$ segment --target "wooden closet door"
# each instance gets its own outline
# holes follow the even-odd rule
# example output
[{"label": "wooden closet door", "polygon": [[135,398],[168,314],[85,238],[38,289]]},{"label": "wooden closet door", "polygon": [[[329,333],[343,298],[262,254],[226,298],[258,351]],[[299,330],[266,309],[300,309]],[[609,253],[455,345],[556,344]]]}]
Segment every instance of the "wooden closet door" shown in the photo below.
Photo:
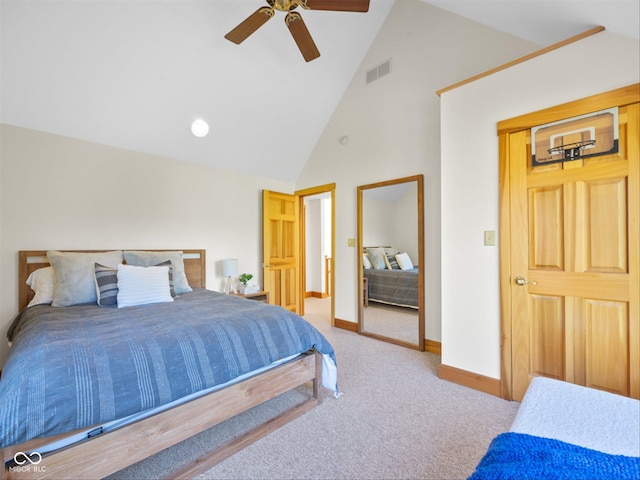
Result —
[{"label": "wooden closet door", "polygon": [[[511,301],[511,348],[512,399],[521,400],[532,376],[545,376],[636,398],[640,397],[639,253],[640,172],[638,139],[640,126],[638,103],[619,107],[619,153],[544,166],[532,166],[530,129],[510,133],[502,145],[509,157],[510,217],[510,274],[508,291]],[[565,118],[585,113],[566,112]]]}]

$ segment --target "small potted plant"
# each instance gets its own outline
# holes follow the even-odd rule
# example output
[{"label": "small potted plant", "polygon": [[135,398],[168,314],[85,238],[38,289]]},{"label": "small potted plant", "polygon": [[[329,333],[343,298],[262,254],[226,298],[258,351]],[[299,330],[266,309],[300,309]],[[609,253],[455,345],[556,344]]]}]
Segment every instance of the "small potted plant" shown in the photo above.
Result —
[{"label": "small potted plant", "polygon": [[237,278],[241,284],[240,289],[240,294],[256,293],[258,290],[257,286],[253,285],[249,285],[248,283],[253,277],[253,275],[248,273],[243,273]]}]

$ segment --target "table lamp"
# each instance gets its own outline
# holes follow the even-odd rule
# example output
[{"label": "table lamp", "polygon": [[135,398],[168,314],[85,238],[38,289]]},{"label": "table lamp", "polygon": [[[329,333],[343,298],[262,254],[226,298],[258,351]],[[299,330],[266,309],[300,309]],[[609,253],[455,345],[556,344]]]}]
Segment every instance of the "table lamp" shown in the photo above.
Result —
[{"label": "table lamp", "polygon": [[222,272],[223,276],[227,277],[227,282],[225,292],[227,294],[233,293],[235,293],[235,289],[232,289],[232,282],[231,277],[238,275],[238,263],[237,259],[223,259],[222,262]]}]

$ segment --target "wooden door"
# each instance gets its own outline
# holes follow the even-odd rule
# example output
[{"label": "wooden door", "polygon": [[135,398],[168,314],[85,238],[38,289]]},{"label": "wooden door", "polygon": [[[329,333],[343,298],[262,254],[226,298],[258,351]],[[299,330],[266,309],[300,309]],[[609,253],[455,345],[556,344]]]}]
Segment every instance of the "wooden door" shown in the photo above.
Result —
[{"label": "wooden door", "polygon": [[300,312],[299,275],[299,254],[300,250],[299,237],[299,205],[298,196],[264,190],[263,195],[263,270],[264,288],[269,294],[270,303],[278,305],[294,312]]},{"label": "wooden door", "polygon": [[502,386],[505,397],[521,400],[532,376],[545,376],[636,398],[640,398],[640,272],[640,182],[639,141],[640,115],[638,102],[639,85],[530,115],[530,127],[613,107],[619,105],[619,152],[614,154],[533,167],[531,159],[531,128],[501,134],[502,206],[509,210],[501,212],[501,241],[507,243],[508,256],[502,252],[503,335],[503,378],[511,384]]}]

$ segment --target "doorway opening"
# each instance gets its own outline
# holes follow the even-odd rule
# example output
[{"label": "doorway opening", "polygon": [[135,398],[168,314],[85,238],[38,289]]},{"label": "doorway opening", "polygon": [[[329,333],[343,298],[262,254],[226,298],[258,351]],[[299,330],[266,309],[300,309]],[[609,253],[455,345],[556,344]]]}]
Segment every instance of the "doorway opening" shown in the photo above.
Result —
[{"label": "doorway opening", "polygon": [[315,314],[320,314],[328,319],[331,326],[335,323],[334,267],[335,259],[335,184],[329,184],[294,192],[299,197],[300,213],[300,246],[301,250],[300,259],[300,281],[301,315],[305,315],[306,310]]}]

